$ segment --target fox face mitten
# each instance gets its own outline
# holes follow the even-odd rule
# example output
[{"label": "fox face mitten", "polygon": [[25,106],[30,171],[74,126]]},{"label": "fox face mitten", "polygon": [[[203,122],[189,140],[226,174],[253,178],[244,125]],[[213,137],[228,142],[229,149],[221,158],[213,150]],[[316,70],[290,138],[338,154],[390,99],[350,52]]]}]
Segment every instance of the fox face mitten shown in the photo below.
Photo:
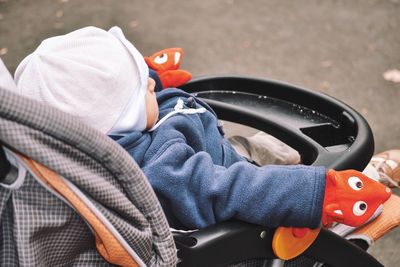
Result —
[{"label": "fox face mitten", "polygon": [[322,222],[323,226],[328,227],[334,222],[342,223],[351,226],[357,227],[367,222],[374,214],[379,207],[391,197],[391,190],[382,184],[374,180],[355,170],[336,171],[331,169],[327,172],[322,217]]},{"label": "fox face mitten", "polygon": [[168,48],[163,50],[159,51],[148,57],[144,57],[145,61],[149,68],[153,69],[158,75],[161,81],[163,88],[178,87],[188,82],[192,77],[191,73],[185,70],[179,69],[183,56],[183,50],[180,48]]}]

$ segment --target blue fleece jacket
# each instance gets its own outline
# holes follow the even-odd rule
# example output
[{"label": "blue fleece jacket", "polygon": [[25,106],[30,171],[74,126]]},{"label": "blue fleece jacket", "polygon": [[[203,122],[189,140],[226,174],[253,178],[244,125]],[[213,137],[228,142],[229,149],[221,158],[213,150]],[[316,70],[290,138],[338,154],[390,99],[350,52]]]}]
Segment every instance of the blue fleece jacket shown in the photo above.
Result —
[{"label": "blue fleece jacket", "polygon": [[182,99],[187,107],[204,107],[208,110],[203,113],[173,115],[152,132],[133,132],[120,138],[114,137],[128,152],[143,170],[159,199],[169,222],[172,227],[182,229],[202,228],[215,223],[233,218],[270,227],[282,226],[315,227],[320,224],[324,193],[326,172],[325,168],[299,165],[293,166],[283,166],[273,165],[258,167],[248,162],[236,153],[221,133],[215,113],[208,105],[197,99],[193,102],[193,96],[178,89],[169,89],[156,93],[160,111],[160,119],[173,111],[178,99]]}]

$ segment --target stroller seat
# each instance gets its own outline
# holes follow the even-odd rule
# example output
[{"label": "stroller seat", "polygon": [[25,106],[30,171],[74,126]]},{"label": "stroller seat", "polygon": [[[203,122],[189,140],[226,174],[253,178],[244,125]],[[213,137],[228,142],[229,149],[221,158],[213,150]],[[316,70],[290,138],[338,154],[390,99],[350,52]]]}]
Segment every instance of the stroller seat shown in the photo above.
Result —
[{"label": "stroller seat", "polygon": [[[15,159],[14,165],[20,170],[27,170],[25,176],[5,184],[3,179],[0,184],[0,266],[107,266],[113,264],[121,264],[120,260],[113,257],[117,247],[102,245],[110,240],[108,236],[100,235],[97,227],[86,216],[94,216],[102,223],[104,232],[110,232],[133,261],[139,266],[174,266],[177,261],[175,245],[166,220],[160,205],[146,178],[137,165],[123,149],[108,137],[81,123],[69,115],[11,92],[16,89],[8,72],[0,60],[0,139],[1,145],[7,148],[8,157]],[[58,178],[75,193],[92,213],[82,214],[79,207],[59,190],[55,190],[54,186],[39,177],[40,173],[50,179]],[[1,168],[6,168],[3,155],[2,160]],[[108,263],[105,258],[114,260]],[[26,159],[32,162],[29,166]]]},{"label": "stroller seat", "polygon": [[[175,266],[216,266],[238,264],[249,266],[283,264],[287,266],[312,266],[318,262],[326,263],[332,266],[382,266],[379,262],[363,250],[328,230],[322,230],[317,239],[299,258],[284,263],[277,261],[270,244],[275,230],[238,221],[229,221],[190,233],[171,233],[160,205],[146,178],[131,157],[112,140],[63,112],[13,93],[15,89],[10,75],[0,60],[0,142],[7,152],[6,158],[0,153],[0,167],[7,175],[12,166],[20,166],[28,172],[22,180],[0,180],[0,264],[19,266],[97,265]],[[351,168],[361,170],[373,154],[373,137],[368,124],[358,113],[339,101],[324,95],[274,81],[237,77],[206,77],[194,80],[181,88],[202,98],[214,108],[221,119],[243,123],[272,134],[299,151],[306,164],[319,164],[338,169]],[[82,200],[91,213],[113,237],[105,237],[100,234],[97,227],[73,201],[54,185],[49,186],[54,180],[58,181]],[[120,257],[113,257],[116,249],[122,250],[131,261],[120,261]],[[118,247],[103,245],[110,238],[118,241]]]}]

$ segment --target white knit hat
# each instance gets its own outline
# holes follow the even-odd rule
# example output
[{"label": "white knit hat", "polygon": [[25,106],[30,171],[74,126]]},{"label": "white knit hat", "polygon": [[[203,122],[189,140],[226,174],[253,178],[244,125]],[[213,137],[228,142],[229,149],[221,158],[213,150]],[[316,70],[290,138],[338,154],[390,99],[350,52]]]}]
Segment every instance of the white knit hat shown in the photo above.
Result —
[{"label": "white knit hat", "polygon": [[130,130],[144,130],[146,126],[146,115],[145,98],[147,90],[148,68],[143,57],[132,44],[125,37],[119,27],[112,27],[108,32],[95,27],[86,27],[65,35],[49,38],[43,41],[36,50],[22,61],[17,68],[15,78],[19,92],[24,95],[58,108],[77,117],[86,123],[98,129],[104,133],[117,132],[122,132]]}]

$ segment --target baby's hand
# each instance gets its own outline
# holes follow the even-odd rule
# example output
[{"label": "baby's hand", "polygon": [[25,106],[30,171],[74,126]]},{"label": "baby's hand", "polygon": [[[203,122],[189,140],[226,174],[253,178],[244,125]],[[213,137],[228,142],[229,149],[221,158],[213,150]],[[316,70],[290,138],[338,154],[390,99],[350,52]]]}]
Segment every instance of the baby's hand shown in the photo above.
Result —
[{"label": "baby's hand", "polygon": [[336,171],[331,169],[327,172],[326,181],[325,194],[323,206],[322,220],[322,224],[329,227],[333,222],[337,222],[356,227],[365,223],[384,202],[388,200],[391,195],[391,190],[380,183],[355,170]]}]

